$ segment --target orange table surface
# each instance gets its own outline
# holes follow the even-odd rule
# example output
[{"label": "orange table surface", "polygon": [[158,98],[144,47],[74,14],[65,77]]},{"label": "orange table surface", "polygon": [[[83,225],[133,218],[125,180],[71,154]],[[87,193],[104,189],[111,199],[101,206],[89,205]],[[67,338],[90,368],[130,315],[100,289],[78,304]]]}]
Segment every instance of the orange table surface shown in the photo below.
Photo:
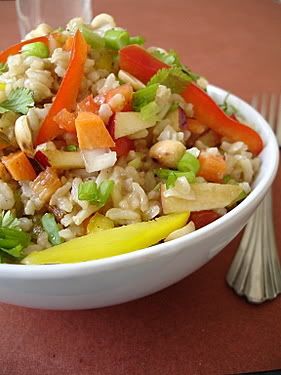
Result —
[{"label": "orange table surface", "polygon": [[[97,374],[104,375],[228,374],[281,368],[281,297],[259,306],[251,305],[235,295],[225,282],[225,276],[240,240],[241,234],[210,262],[198,271],[177,284],[151,296],[118,306],[96,310],[69,312],[40,311],[0,304],[0,375],[46,374],[79,375]],[[209,79],[211,83],[222,87],[249,101],[254,94],[266,93],[281,93],[281,5],[271,0],[196,0],[153,0],[149,1],[121,0],[94,0],[94,14],[102,12],[111,13],[120,25],[129,29],[130,33],[144,35],[149,44],[176,49],[186,64]],[[18,39],[14,2],[0,1],[1,22],[0,27],[0,48],[4,48]],[[274,184],[274,212],[278,244],[281,252],[281,201],[278,197],[281,187],[281,168]]]}]

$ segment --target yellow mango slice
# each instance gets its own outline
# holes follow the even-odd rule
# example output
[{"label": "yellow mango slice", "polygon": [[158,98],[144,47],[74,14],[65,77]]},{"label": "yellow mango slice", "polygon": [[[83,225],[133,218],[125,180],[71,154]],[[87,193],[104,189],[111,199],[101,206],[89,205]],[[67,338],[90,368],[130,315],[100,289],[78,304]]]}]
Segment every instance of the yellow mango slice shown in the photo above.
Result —
[{"label": "yellow mango slice", "polygon": [[96,213],[89,221],[88,225],[87,226],[87,233],[92,233],[109,229],[114,228],[114,224],[113,221],[103,215],[99,213]]},{"label": "yellow mango slice", "polygon": [[189,195],[186,199],[172,196],[166,196],[165,193],[167,189],[163,183],[161,186],[161,201],[164,213],[166,214],[183,212],[188,211],[194,211],[209,210],[223,208],[231,204],[239,196],[243,189],[238,185],[225,184],[209,183],[203,183],[201,184],[190,184],[191,190]]},{"label": "yellow mango slice", "polygon": [[22,264],[46,264],[69,263],[73,263],[86,261],[110,257],[138,250],[156,244],[160,241],[168,236],[172,232],[184,226],[189,218],[189,212],[167,215],[151,221],[147,222],[138,223],[93,233],[83,236],[39,252],[34,252],[30,254],[22,260]]}]

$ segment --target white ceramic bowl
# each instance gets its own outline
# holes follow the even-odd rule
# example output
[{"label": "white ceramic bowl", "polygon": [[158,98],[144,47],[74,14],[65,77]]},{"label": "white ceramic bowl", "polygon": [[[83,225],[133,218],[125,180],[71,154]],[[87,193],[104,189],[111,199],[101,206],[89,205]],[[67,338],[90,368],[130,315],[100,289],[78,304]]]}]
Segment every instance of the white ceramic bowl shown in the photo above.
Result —
[{"label": "white ceramic bowl", "polygon": [[[259,174],[256,178],[253,191],[244,201],[231,211],[211,224],[188,235],[172,241],[130,253],[110,258],[74,264],[31,266],[0,264],[0,301],[28,307],[50,309],[87,309],[117,304],[145,296],[160,290],[180,280],[195,271],[211,259],[235,237],[243,227],[262,199],[272,183],[277,170],[279,154],[278,148],[274,135],[266,121],[251,106],[231,94],[229,100],[249,122],[255,124],[264,141],[265,146],[261,154],[262,164]],[[227,92],[213,86],[209,86],[208,90],[211,96],[218,102],[222,102]]]}]

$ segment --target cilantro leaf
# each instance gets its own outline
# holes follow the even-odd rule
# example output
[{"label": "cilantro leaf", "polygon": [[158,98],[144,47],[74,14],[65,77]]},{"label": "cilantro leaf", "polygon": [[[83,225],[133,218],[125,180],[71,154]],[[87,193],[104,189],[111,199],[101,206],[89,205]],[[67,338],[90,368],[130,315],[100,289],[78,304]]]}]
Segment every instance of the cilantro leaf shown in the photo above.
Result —
[{"label": "cilantro leaf", "polygon": [[22,250],[29,245],[30,241],[30,235],[22,231],[21,229],[11,228],[0,226],[0,250],[5,253],[15,258],[20,258],[22,255]]},{"label": "cilantro leaf", "polygon": [[17,88],[13,90],[12,90],[6,100],[0,103],[0,113],[4,113],[10,111],[18,113],[25,114],[27,113],[29,108],[33,106],[34,106],[34,102],[33,95],[32,91],[26,88]]},{"label": "cilantro leaf", "polygon": [[179,57],[175,51],[174,50],[170,50],[167,52],[162,51],[158,49],[155,49],[151,54],[158,59],[167,64],[170,65],[181,67],[181,65]]},{"label": "cilantro leaf", "polygon": [[176,51],[172,50],[170,50],[167,52],[155,49],[152,53],[152,55],[167,64],[173,66],[178,67],[192,79],[192,81],[195,81],[200,78],[200,75],[190,70],[188,67],[181,63],[179,56]]},{"label": "cilantro leaf", "polygon": [[8,65],[6,63],[0,62],[0,74],[2,74],[8,71]]},{"label": "cilantro leaf", "polygon": [[21,258],[22,256],[22,254],[23,246],[20,244],[17,245],[9,249],[7,248],[0,247],[0,250],[8,254],[14,258]]},{"label": "cilantro leaf", "polygon": [[172,92],[180,94],[184,89],[188,83],[192,81],[191,77],[182,71],[181,68],[177,67],[172,67],[170,68],[165,68],[160,70],[152,77],[148,83],[148,85],[156,84],[157,83],[165,86],[171,89]]}]

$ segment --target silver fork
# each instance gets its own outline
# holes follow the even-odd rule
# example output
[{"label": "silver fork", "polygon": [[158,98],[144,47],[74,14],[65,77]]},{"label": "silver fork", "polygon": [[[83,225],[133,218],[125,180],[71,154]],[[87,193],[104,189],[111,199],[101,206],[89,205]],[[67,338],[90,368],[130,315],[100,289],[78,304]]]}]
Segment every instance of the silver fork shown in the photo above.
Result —
[{"label": "silver fork", "polygon": [[[226,279],[228,284],[235,290],[237,294],[245,296],[249,302],[258,303],[273,299],[281,292],[281,268],[275,238],[272,210],[272,193],[270,188],[264,199],[247,224],[240,244],[227,275]],[[281,95],[278,100],[276,95],[267,96],[262,94],[261,98],[255,96],[252,101],[252,106],[260,111],[263,117],[267,119],[271,127],[275,132],[279,146],[281,148]]]}]

